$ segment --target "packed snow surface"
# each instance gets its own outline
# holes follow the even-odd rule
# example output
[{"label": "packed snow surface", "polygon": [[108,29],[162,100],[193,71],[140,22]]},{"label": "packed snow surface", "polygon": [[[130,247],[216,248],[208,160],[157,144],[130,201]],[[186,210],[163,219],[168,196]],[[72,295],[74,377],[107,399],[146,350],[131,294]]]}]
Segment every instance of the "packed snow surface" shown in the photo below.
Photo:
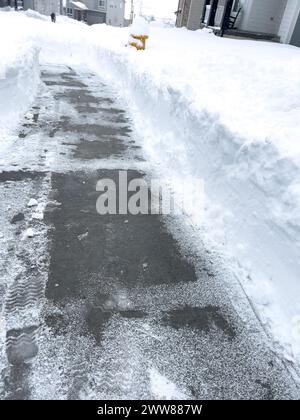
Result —
[{"label": "packed snow surface", "polygon": [[211,246],[218,247],[228,261],[228,267],[235,272],[266,329],[273,334],[274,340],[287,359],[300,364],[300,104],[300,49],[291,46],[260,42],[219,38],[206,31],[191,32],[184,29],[174,29],[152,26],[146,51],[137,51],[126,46],[130,30],[98,25],[90,26],[59,16],[55,25],[33,12],[24,13],[0,12],[0,36],[3,41],[0,50],[0,127],[1,131],[0,150],[17,122],[17,116],[25,110],[34,96],[38,83],[38,52],[43,63],[61,63],[87,66],[119,89],[131,112],[145,152],[155,171],[163,177],[172,180],[196,177],[204,179],[206,190],[205,213],[194,211],[189,220]]}]

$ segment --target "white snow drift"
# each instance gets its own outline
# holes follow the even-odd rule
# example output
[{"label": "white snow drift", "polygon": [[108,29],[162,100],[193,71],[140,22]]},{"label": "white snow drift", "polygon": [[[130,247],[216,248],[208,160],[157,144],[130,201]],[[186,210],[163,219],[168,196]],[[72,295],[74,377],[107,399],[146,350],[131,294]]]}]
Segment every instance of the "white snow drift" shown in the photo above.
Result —
[{"label": "white snow drift", "polygon": [[300,363],[300,140],[300,49],[286,45],[218,38],[206,31],[190,32],[184,29],[171,29],[152,27],[147,50],[142,53],[126,47],[129,30],[97,25],[91,27],[60,17],[57,24],[11,12],[1,12],[0,17],[0,39],[13,39],[13,46],[8,48],[2,43],[0,51],[1,86],[0,113],[5,116],[13,107],[20,112],[34,94],[37,82],[36,75],[37,46],[41,48],[40,59],[45,62],[87,65],[119,88],[131,111],[137,130],[141,133],[144,149],[155,170],[165,177],[174,179],[194,176],[204,178],[207,198],[205,220],[195,213],[191,221],[201,227],[207,241],[219,246],[231,258],[232,266],[259,313],[261,318],[291,361]]},{"label": "white snow drift", "polygon": [[[0,127],[0,135],[3,137],[3,129],[12,126],[17,122],[19,117],[26,109],[35,95],[39,79],[38,53],[38,49],[33,43],[29,42],[23,44],[17,39],[8,38],[6,41],[3,36],[0,52],[0,114],[1,118]],[[2,137],[0,144],[4,140]]]}]

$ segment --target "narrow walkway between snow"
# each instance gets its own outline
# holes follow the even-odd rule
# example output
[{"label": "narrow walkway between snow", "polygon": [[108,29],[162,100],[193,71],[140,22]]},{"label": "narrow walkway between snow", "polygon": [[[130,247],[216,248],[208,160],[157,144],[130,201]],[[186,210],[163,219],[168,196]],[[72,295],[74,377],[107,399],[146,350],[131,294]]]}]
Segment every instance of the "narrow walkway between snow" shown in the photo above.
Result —
[{"label": "narrow walkway between snow", "polygon": [[[170,220],[162,216],[100,216],[96,211],[96,182],[103,178],[117,179],[119,170],[127,168],[129,180],[150,175],[141,150],[136,143],[130,121],[112,89],[102,84],[96,76],[69,68],[47,66],[42,71],[43,85],[31,113],[27,114],[16,141],[7,151],[0,175],[1,223],[6,226],[8,241],[2,244],[1,256],[4,262],[1,272],[4,283],[0,290],[0,299],[4,315],[3,356],[0,362],[1,374],[0,397],[7,399],[144,399],[157,398],[218,399],[266,399],[295,397],[295,389],[289,374],[268,348],[266,339],[250,308],[243,318],[237,313],[221,282],[214,274],[209,256],[186,251],[169,229]],[[31,198],[35,198],[38,203],[28,203]]]}]

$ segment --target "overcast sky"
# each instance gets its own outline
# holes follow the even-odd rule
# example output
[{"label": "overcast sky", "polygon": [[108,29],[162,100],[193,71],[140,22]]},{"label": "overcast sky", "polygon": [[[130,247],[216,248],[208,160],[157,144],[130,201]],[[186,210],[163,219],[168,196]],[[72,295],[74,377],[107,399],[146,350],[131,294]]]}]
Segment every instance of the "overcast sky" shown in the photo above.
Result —
[{"label": "overcast sky", "polygon": [[[141,7],[143,14],[149,15],[153,15],[157,17],[162,17],[175,18],[174,12],[177,10],[178,0],[135,0],[135,11],[138,16]],[[127,0],[127,7],[130,11],[130,0]]]}]

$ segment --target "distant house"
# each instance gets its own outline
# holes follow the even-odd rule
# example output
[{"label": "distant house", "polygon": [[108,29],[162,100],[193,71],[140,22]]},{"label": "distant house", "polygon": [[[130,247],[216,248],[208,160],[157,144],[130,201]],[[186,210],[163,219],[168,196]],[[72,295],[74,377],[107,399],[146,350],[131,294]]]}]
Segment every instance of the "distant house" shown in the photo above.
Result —
[{"label": "distant house", "polygon": [[13,0],[0,0],[0,8],[9,6],[14,7],[15,3],[15,1]]},{"label": "distant house", "polygon": [[177,27],[186,27],[192,30],[196,30],[203,27],[211,27],[215,32],[223,34],[223,31],[242,36],[251,36],[277,40],[283,43],[288,43],[300,47],[300,0],[179,0],[176,24]]},{"label": "distant house", "polygon": [[29,9],[34,10],[40,13],[41,14],[49,16],[53,13],[57,15],[61,14],[62,8],[62,4],[61,0],[23,0],[23,5],[25,10]]},{"label": "distant house", "polygon": [[18,9],[22,9],[23,7],[23,1],[21,0],[0,0],[0,8],[5,7],[11,7],[13,8],[18,7]]},{"label": "distant house", "polygon": [[66,0],[65,13],[68,16],[80,21],[83,21],[90,25],[100,23],[106,23],[109,25],[120,27],[123,27],[125,23],[125,0],[86,0],[78,1]]}]

